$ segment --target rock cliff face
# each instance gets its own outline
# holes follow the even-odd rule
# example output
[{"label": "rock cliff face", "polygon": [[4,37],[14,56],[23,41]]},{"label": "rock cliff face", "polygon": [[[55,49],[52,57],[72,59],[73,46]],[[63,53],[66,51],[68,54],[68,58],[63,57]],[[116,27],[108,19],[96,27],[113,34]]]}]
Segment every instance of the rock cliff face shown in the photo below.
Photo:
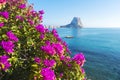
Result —
[{"label": "rock cliff face", "polygon": [[60,27],[74,28],[82,28],[83,26],[83,25],[80,18],[78,17],[74,17],[70,24],[63,26]]}]

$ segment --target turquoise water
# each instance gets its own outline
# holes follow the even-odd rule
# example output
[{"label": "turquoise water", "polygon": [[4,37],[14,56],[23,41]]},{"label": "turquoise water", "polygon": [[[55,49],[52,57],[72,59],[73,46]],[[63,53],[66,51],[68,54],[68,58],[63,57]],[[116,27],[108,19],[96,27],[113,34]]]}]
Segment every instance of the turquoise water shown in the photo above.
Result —
[{"label": "turquoise water", "polygon": [[[70,28],[58,28],[57,30],[62,39],[67,42],[67,43],[69,47],[72,52],[72,56],[77,53],[82,52],[83,52],[86,58],[86,62],[84,68],[85,68],[87,77],[92,80],[120,80],[120,29],[116,28],[117,29],[113,28],[109,29],[104,28],[100,28],[96,29],[92,28],[74,29]],[[65,38],[65,36],[72,36],[75,38]]]}]

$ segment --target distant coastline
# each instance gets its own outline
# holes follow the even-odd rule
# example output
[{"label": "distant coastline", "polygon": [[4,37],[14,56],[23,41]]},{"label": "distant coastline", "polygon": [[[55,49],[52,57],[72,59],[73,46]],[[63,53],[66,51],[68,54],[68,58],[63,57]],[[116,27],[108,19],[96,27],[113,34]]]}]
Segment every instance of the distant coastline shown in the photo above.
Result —
[{"label": "distant coastline", "polygon": [[45,28],[82,28],[83,26],[82,22],[80,18],[81,17],[74,17],[70,23],[66,25],[61,26],[60,24],[60,26],[50,25],[45,25]]}]

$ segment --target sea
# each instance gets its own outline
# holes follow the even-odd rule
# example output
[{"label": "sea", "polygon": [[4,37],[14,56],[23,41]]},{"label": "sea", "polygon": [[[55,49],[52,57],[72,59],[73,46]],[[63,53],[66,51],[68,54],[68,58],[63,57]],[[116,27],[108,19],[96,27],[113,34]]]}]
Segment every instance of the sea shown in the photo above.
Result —
[{"label": "sea", "polygon": [[[82,29],[74,28],[57,28],[58,33],[64,42],[65,40],[68,45],[68,46],[72,53],[71,56],[73,56],[78,53],[82,52],[85,56],[86,60],[84,67],[86,74],[87,79],[92,80],[120,80],[120,28],[80,28]],[[64,38],[67,36],[71,36],[74,38]]]}]

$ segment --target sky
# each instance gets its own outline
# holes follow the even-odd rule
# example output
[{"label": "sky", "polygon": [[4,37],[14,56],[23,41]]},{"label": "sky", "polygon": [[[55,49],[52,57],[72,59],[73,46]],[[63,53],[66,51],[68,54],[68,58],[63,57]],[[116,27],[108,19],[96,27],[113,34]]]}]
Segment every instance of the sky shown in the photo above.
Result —
[{"label": "sky", "polygon": [[27,1],[31,4],[32,2],[34,5],[34,9],[38,11],[40,10],[44,10],[45,12],[44,16],[43,17],[43,24],[48,25],[65,25],[70,23],[74,16],[75,17],[80,17],[82,22],[84,26],[85,27],[92,28],[90,27],[95,27],[95,28],[99,27],[103,27],[108,28],[106,27],[110,28],[109,27],[115,28],[114,27],[120,28],[120,0],[29,0]]}]

